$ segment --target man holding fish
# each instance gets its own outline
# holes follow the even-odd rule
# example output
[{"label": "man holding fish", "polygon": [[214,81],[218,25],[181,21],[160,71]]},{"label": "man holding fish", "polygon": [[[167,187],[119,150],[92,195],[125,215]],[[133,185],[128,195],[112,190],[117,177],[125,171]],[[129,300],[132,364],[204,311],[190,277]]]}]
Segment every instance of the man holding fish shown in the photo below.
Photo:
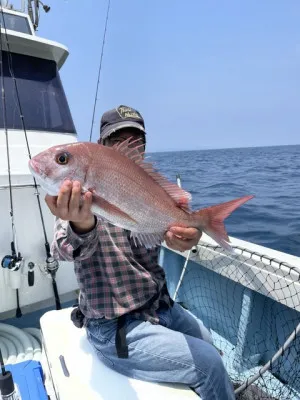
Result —
[{"label": "man holding fish", "polygon": [[86,328],[88,337],[100,358],[105,364],[121,373],[134,378],[159,382],[182,383],[188,385],[204,400],[226,400],[235,398],[233,388],[219,353],[212,344],[211,334],[201,321],[171,299],[167,289],[164,270],[158,264],[160,244],[164,239],[170,248],[181,251],[190,249],[197,244],[204,230],[227,250],[231,249],[223,221],[231,212],[253,196],[248,196],[222,204],[193,212],[189,208],[190,194],[160,175],[143,157],[146,141],[144,120],[139,112],[131,107],[120,106],[103,114],[98,143],[79,143],[54,147],[34,157],[30,162],[30,170],[48,194],[45,199],[51,211],[57,217],[52,252],[57,259],[73,261],[80,289],[79,313]]}]

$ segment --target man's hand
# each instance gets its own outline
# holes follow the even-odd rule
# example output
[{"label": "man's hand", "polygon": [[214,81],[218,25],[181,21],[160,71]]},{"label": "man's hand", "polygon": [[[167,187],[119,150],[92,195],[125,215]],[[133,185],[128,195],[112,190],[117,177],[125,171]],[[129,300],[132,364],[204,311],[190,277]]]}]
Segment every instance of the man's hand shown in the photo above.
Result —
[{"label": "man's hand", "polygon": [[190,250],[193,246],[197,245],[202,235],[202,232],[195,228],[179,227],[173,225],[166,233],[164,237],[166,242],[167,246],[171,248],[182,252],[186,250]]},{"label": "man's hand", "polygon": [[73,183],[70,181],[65,181],[62,185],[58,196],[52,196],[46,195],[45,200],[53,215],[64,220],[70,221],[75,232],[80,233],[84,233],[92,230],[95,225],[95,218],[91,211],[92,199],[92,193],[88,192],[84,194],[82,205],[80,204],[81,194],[81,186],[80,182],[74,181]]}]

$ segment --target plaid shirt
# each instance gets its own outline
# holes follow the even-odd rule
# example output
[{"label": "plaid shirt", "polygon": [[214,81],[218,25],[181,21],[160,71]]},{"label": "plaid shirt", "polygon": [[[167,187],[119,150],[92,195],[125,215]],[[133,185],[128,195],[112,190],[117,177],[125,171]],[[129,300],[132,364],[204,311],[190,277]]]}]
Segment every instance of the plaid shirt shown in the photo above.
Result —
[{"label": "plaid shirt", "polygon": [[54,239],[52,245],[52,253],[55,258],[65,261],[74,261],[75,270],[80,290],[79,302],[82,313],[88,318],[103,318],[112,319],[130,312],[135,317],[155,323],[159,323],[156,311],[162,303],[170,306],[172,302],[167,291],[164,271],[158,264],[159,246],[148,250],[143,246],[136,247],[130,236],[130,232],[98,219],[95,228],[89,233],[78,235],[72,229],[69,222],[57,219],[55,229]]}]

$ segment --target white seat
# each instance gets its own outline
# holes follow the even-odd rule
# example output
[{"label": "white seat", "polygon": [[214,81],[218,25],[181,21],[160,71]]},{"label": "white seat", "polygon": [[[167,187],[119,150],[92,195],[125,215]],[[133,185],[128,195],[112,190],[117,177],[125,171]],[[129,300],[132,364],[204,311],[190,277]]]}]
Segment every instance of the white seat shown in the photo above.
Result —
[{"label": "white seat", "polygon": [[[200,399],[191,389],[183,385],[172,384],[172,385],[152,383],[129,378],[114,371],[104,365],[98,358],[94,350],[87,339],[85,329],[79,329],[74,326],[70,318],[71,308],[58,311],[51,311],[44,314],[40,320],[44,344],[44,350],[47,357],[48,363],[57,397],[61,400],[81,400],[85,399],[94,400],[193,400]],[[63,356],[66,368],[68,372],[66,373],[61,365],[60,356]]]}]

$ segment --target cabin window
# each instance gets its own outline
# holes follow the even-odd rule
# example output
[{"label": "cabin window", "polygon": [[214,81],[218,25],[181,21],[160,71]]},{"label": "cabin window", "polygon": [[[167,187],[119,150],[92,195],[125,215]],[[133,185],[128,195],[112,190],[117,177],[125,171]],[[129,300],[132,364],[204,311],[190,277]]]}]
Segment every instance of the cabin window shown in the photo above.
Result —
[{"label": "cabin window", "polygon": [[[5,27],[7,30],[11,30],[23,33],[32,35],[32,34],[28,21],[29,20],[25,17],[13,14],[5,13],[0,13],[0,20],[1,28],[4,28],[4,24],[5,23]],[[4,22],[3,24],[3,19],[4,17]]]},{"label": "cabin window", "polygon": [[[60,78],[56,63],[54,61],[13,53],[9,56],[7,52],[2,52],[4,84],[6,103],[6,124],[8,129],[23,129],[17,99],[15,86],[12,77],[12,72],[15,77],[25,124],[26,130],[48,131],[66,133],[76,133],[68,104]],[[3,102],[0,97],[0,128],[4,128],[3,111]],[[0,88],[2,85],[2,78],[0,81]]]}]

